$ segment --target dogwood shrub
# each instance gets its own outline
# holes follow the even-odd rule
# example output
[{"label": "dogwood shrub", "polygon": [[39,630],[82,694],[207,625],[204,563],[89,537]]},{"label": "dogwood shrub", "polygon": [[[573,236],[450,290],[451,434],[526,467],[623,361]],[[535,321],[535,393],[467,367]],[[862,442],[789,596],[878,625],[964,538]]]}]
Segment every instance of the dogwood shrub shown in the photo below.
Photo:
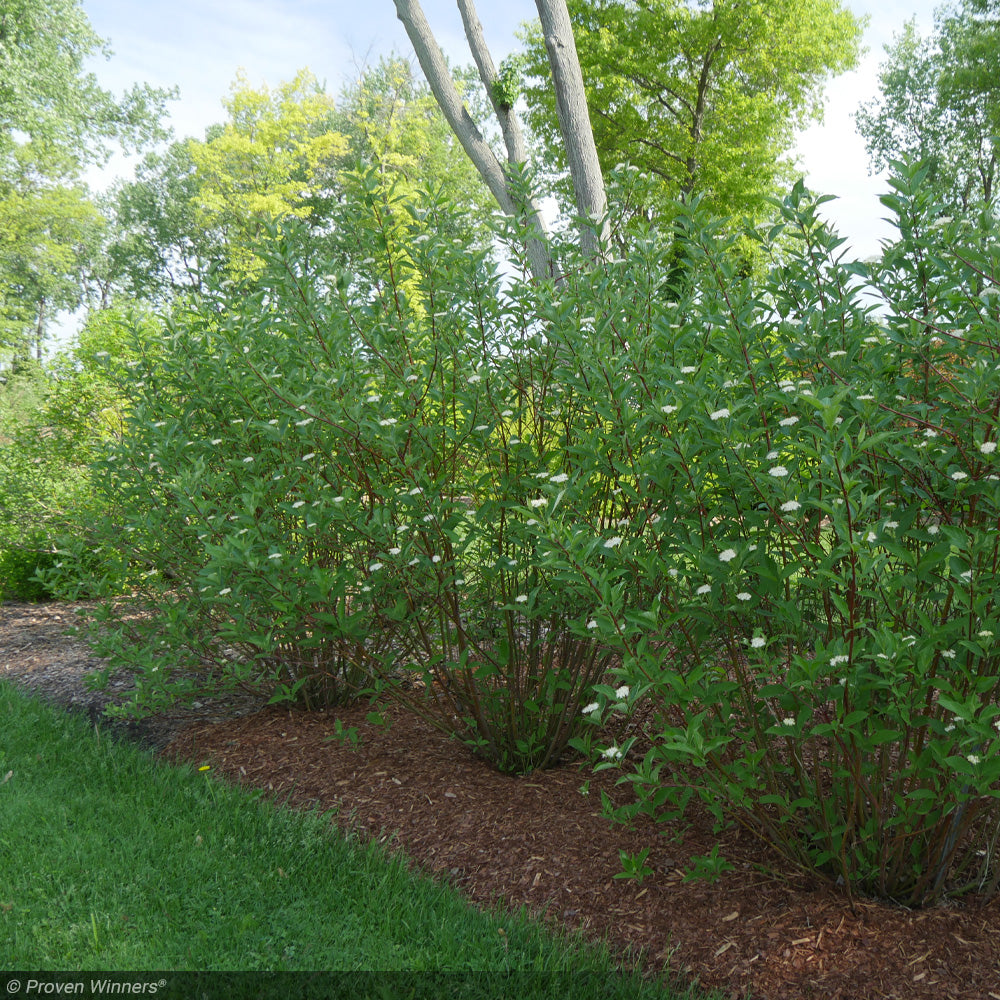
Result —
[{"label": "dogwood shrub", "polygon": [[[112,510],[104,535],[119,542],[135,587],[128,605],[108,604],[101,648],[137,666],[144,703],[242,684],[310,704],[382,689],[461,737],[495,765],[516,772],[557,762],[570,744],[621,770],[636,796],[623,811],[677,821],[696,799],[721,822],[740,822],[798,864],[846,887],[918,905],[961,890],[995,892],[1000,709],[997,705],[1000,356],[997,248],[989,233],[943,218],[918,169],[901,172],[885,205],[897,216],[900,239],[870,266],[845,260],[842,243],[819,218],[823,201],[794,188],[754,260],[772,262],[766,273],[748,273],[724,228],[691,209],[666,232],[620,231],[602,260],[584,260],[562,246],[557,282],[497,273],[489,255],[449,241],[428,207],[417,213],[405,259],[382,247],[349,270],[360,254],[323,256],[288,230],[270,247],[262,274],[238,287],[222,285],[174,320],[154,358],[130,368],[131,423],[98,477]],[[645,706],[611,746],[594,723]],[[525,234],[501,234],[516,261]],[[354,232],[346,216],[337,239]]]},{"label": "dogwood shrub", "polygon": [[[629,811],[678,818],[696,798],[720,821],[739,821],[800,865],[855,890],[920,905],[948,892],[995,891],[1000,752],[998,569],[1000,364],[998,330],[998,251],[991,237],[943,218],[919,170],[901,174],[885,204],[896,213],[901,239],[871,266],[844,262],[839,241],[818,218],[819,205],[797,187],[765,247],[776,263],[765,281],[740,276],[706,226],[692,223],[687,253],[698,275],[689,296],[673,308],[649,305],[659,320],[631,323],[603,434],[621,457],[615,545],[554,516],[545,526],[570,587],[590,590],[599,634],[622,654],[619,678],[627,699],[603,688],[594,721],[647,699],[656,706],[641,755],[626,744],[599,766],[622,766],[637,795]],[[590,364],[582,364],[579,379],[594,379]],[[580,451],[598,453],[597,436]]]}]

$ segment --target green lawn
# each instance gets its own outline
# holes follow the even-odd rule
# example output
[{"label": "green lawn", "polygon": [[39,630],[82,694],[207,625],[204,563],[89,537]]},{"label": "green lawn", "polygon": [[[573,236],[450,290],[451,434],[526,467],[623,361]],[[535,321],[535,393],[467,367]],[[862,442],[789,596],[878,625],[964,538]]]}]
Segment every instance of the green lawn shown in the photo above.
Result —
[{"label": "green lawn", "polygon": [[[522,915],[476,910],[449,887],[408,873],[401,859],[388,857],[380,847],[347,840],[320,816],[276,807],[253,794],[226,786],[193,769],[168,766],[133,747],[116,742],[78,717],[65,714],[0,684],[0,969],[103,970],[381,971],[408,975],[356,979],[348,991],[348,976],[327,981],[318,996],[335,995],[338,982],[348,995],[391,996],[442,995],[440,977],[420,973],[450,974],[445,995],[485,997],[667,997],[680,995],[617,973],[608,955],[570,938],[559,939]],[[298,977],[275,995],[307,995],[288,988]],[[248,995],[261,996],[259,977]],[[220,996],[239,993],[232,982]]]}]

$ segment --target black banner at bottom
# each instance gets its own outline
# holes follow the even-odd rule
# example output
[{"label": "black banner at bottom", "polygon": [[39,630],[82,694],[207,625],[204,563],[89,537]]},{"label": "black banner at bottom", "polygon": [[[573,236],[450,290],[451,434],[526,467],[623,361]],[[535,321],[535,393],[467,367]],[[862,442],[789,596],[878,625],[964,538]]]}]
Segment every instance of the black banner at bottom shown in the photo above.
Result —
[{"label": "black banner at bottom", "polygon": [[[454,973],[432,972],[295,972],[188,972],[128,973],[36,972],[0,972],[0,1000],[75,997],[90,1000],[101,998],[143,997],[161,1000],[345,1000],[437,1000],[443,998],[462,1000],[519,1000],[535,996],[549,1000],[572,1000],[580,996],[635,997],[635,982],[616,976],[594,973],[458,972]],[[654,988],[640,992],[653,997],[658,991]]]}]

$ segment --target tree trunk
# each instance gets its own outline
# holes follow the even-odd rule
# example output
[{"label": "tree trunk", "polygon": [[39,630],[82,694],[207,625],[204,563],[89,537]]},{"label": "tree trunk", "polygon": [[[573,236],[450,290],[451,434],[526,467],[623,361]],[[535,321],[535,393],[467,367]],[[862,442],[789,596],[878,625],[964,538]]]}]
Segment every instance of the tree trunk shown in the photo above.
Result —
[{"label": "tree trunk", "polygon": [[[457,0],[466,36],[481,79],[485,87],[500,126],[508,156],[508,164],[518,169],[528,161],[527,150],[519,118],[513,108],[500,104],[495,93],[495,85],[499,79],[496,68],[485,41],[482,25],[478,18],[473,0]],[[526,211],[531,214],[535,228],[544,238],[548,239],[548,229],[538,204],[532,199],[526,207]],[[543,253],[549,275],[553,274],[554,268],[546,244],[534,251],[541,260]],[[529,257],[533,249],[529,247]]]},{"label": "tree trunk", "polygon": [[[440,48],[435,39],[418,0],[394,0],[398,16],[403,24],[431,90],[447,121],[503,211],[513,217],[528,216],[540,224],[541,217],[538,205],[531,199],[527,205],[516,205],[503,168],[462,103]],[[527,245],[530,266],[534,277],[541,278],[551,276],[555,270],[543,228],[537,239],[529,239]],[[470,40],[478,64],[485,50],[480,24],[477,43]],[[479,25],[470,1],[467,5],[473,16],[475,25]],[[506,128],[504,134],[510,156],[511,147]],[[493,68],[493,80],[497,76]],[[492,59],[487,66],[492,67]]]},{"label": "tree trunk", "polygon": [[[608,242],[608,231],[606,194],[589,115],[585,90],[566,0],[536,0],[555,88],[557,112],[572,179],[578,213],[582,220],[581,247],[592,257]],[[547,232],[536,200],[530,198],[527,205],[516,205],[506,173],[463,106],[440,49],[423,14],[419,0],[394,0],[397,13],[407,32],[427,81],[447,121],[505,213],[517,217],[530,217],[539,239],[529,239],[527,248],[533,273],[538,277],[554,275],[555,270],[547,240]],[[498,75],[486,45],[473,0],[457,0],[466,34],[479,73],[498,117],[511,166],[526,163],[526,151],[520,125],[512,109],[499,104],[493,89]]]},{"label": "tree trunk", "polygon": [[35,333],[35,348],[36,360],[41,362],[43,358],[43,346],[46,317],[46,301],[43,296],[39,301],[38,308],[38,315]]},{"label": "tree trunk", "polygon": [[494,85],[498,80],[498,75],[491,55],[486,45],[482,26],[472,0],[457,0],[467,40],[482,81],[500,124],[510,164],[524,164],[527,160],[527,151],[519,120],[513,109],[499,103],[494,92]]},{"label": "tree trunk", "polygon": [[686,161],[687,177],[681,191],[681,199],[686,203],[694,192],[698,178],[698,155],[707,108],[709,91],[712,81],[712,70],[715,59],[722,47],[722,40],[717,38],[703,58],[698,84],[696,104],[692,114],[692,120],[689,131],[692,143],[691,152]]},{"label": "tree trunk", "polygon": [[578,212],[582,220],[589,220],[592,225],[582,224],[581,245],[585,253],[593,256],[607,242],[608,234],[606,193],[590,120],[583,79],[568,11],[566,0],[536,0],[537,7],[554,82],[557,112],[560,128],[565,144]]}]

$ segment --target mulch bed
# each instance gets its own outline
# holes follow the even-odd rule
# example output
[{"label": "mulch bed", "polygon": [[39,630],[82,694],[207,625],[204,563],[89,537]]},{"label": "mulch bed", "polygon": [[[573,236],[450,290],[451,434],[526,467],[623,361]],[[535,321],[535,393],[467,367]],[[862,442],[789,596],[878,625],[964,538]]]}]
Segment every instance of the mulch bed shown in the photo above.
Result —
[{"label": "mulch bed", "polygon": [[[335,821],[402,850],[423,870],[448,879],[470,898],[486,905],[500,898],[513,907],[524,904],[555,927],[581,928],[588,937],[605,938],[622,956],[643,952],[642,964],[651,970],[669,969],[733,998],[844,1000],[1000,1000],[1000,900],[984,903],[971,899],[914,912],[868,899],[851,906],[834,888],[791,870],[742,830],[723,832],[721,852],[734,867],[713,884],[682,879],[694,856],[708,854],[718,839],[706,817],[680,832],[642,818],[632,829],[610,823],[601,813],[601,790],[620,803],[629,792],[615,785],[616,771],[594,774],[571,763],[525,777],[504,776],[490,769],[464,747],[414,716],[390,707],[384,713],[388,727],[368,720],[368,705],[334,712],[299,712],[271,707],[237,716],[219,706],[206,706],[197,714],[159,720],[145,735],[164,757],[211,765],[214,775],[265,791],[280,802],[335,811]],[[73,609],[4,604],[0,609],[0,676],[31,686],[63,704],[93,711],[94,692],[83,693],[82,677],[94,664],[85,648],[61,635]],[[634,854],[649,846],[653,874],[640,883],[613,877],[621,871],[619,850]],[[338,718],[344,731],[357,729],[358,744],[336,736]]]}]

